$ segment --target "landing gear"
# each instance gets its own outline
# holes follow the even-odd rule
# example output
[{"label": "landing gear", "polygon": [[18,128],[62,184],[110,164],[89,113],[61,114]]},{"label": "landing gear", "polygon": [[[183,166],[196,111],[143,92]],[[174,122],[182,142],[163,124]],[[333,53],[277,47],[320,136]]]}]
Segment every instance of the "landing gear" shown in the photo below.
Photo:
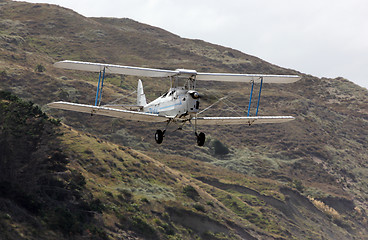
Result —
[{"label": "landing gear", "polygon": [[[161,144],[165,135],[166,130],[171,121],[169,121],[166,127],[163,131],[159,129],[156,131],[155,136],[155,140],[157,144]],[[196,130],[196,121],[193,129],[195,134],[195,135],[197,139],[197,145],[200,146],[204,146],[205,140],[205,134],[202,132],[201,132],[198,134]],[[178,130],[181,130],[185,122],[184,122],[182,126],[180,126]],[[190,120],[189,121],[190,125],[193,127]]]},{"label": "landing gear", "polygon": [[164,134],[162,130],[157,130],[155,134],[155,140],[157,144],[161,144],[163,141]]},{"label": "landing gear", "polygon": [[197,133],[197,115],[194,119],[194,127],[193,125],[190,118],[189,123],[193,129],[196,137],[197,139],[197,145],[200,146],[204,146],[205,140],[205,134],[203,132]]},{"label": "landing gear", "polygon": [[172,121],[172,119],[171,119],[169,120],[168,120],[167,124],[164,130],[163,131],[159,129],[156,131],[155,136],[155,140],[157,144],[161,144],[163,141],[163,139],[165,135],[166,130]]},{"label": "landing gear", "polygon": [[203,146],[205,142],[205,134],[202,132],[198,133],[200,134],[196,134],[197,138],[197,145],[199,146]]}]

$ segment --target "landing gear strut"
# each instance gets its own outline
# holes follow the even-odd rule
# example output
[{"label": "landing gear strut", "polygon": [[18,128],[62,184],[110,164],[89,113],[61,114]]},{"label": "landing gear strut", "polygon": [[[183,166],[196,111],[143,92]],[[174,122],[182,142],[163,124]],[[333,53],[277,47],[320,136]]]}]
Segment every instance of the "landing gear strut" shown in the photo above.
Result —
[{"label": "landing gear strut", "polygon": [[[196,130],[196,120],[193,128],[195,135],[197,139],[197,145],[200,146],[204,146],[205,140],[205,134],[202,132],[201,132],[198,134]],[[159,129],[156,131],[155,136],[155,140],[157,144],[161,144],[163,142],[163,138],[164,138],[167,126],[169,125],[171,121],[169,121],[166,127],[163,131]],[[190,125],[193,127],[190,120],[189,121]],[[181,129],[181,128],[182,127],[178,128]]]},{"label": "landing gear strut", "polygon": [[205,134],[203,132],[197,133],[197,116],[195,116],[194,121],[194,125],[193,127],[192,123],[190,119],[189,122],[193,129],[196,137],[197,139],[197,145],[200,146],[204,146],[205,140]]}]

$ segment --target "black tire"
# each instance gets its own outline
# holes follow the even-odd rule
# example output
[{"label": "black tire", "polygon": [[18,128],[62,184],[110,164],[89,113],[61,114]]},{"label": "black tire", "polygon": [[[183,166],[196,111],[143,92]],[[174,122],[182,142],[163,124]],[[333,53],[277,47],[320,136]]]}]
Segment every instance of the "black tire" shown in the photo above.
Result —
[{"label": "black tire", "polygon": [[161,144],[163,141],[163,132],[161,130],[157,130],[155,134],[155,140],[157,144]]},{"label": "black tire", "polygon": [[205,142],[205,134],[202,132],[200,132],[197,137],[197,142],[198,146],[203,146]]}]

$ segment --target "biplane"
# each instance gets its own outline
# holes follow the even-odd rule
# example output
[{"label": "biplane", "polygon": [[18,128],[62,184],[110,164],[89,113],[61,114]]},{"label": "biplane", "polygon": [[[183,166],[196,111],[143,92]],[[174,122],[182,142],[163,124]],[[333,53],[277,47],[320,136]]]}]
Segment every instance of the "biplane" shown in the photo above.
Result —
[{"label": "biplane", "polygon": [[[280,123],[294,120],[293,116],[258,116],[258,112],[262,88],[263,83],[292,83],[297,81],[301,78],[296,75],[276,75],[254,74],[212,73],[203,73],[192,70],[184,69],[168,70],[126,66],[65,60],[54,64],[57,68],[95,72],[99,73],[95,102],[94,105],[79,104],[75,103],[61,101],[49,103],[48,106],[53,108],[92,114],[93,115],[101,115],[135,121],[159,123],[166,123],[164,130],[158,129],[155,133],[155,140],[158,144],[162,143],[169,125],[175,123],[180,125],[179,130],[186,124],[190,125],[193,129],[197,142],[198,146],[203,146],[205,142],[205,134],[202,132],[197,132],[197,125],[222,125],[243,124],[247,125],[269,123]],[[201,96],[196,89],[197,81],[247,82],[251,84],[251,89],[248,107],[247,115],[240,117],[204,117],[198,116]],[[137,95],[137,101],[135,106],[129,106],[129,110],[121,106],[120,107],[105,105],[101,105],[102,93],[106,74],[117,74],[155,78],[167,78],[170,82],[170,89],[165,93],[153,101],[148,103],[143,89],[143,85],[141,79],[138,80]],[[250,116],[250,111],[254,86],[255,82],[260,84],[258,95],[258,99],[255,116]]]}]

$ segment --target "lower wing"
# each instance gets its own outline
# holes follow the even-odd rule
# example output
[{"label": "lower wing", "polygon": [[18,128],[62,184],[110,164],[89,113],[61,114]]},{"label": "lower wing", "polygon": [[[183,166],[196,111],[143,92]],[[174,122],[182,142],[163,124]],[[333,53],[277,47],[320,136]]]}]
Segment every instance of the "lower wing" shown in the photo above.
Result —
[{"label": "lower wing", "polygon": [[140,121],[147,122],[164,122],[169,121],[170,117],[160,116],[157,114],[146,113],[142,112],[132,111],[114,108],[108,107],[98,106],[79,104],[67,102],[54,102],[46,105],[52,108],[60,109],[93,114],[119,118],[130,120]]},{"label": "lower wing", "polygon": [[[47,104],[49,107],[59,109],[79,112],[100,115],[119,118],[130,120],[146,122],[166,122],[171,119],[173,119],[172,117],[162,116],[156,114],[133,111],[101,106],[97,106],[65,102],[60,101]],[[258,116],[256,117],[198,117],[191,120],[197,121],[197,124],[204,125],[232,125],[239,124],[237,125],[245,124],[250,125],[254,124],[271,123],[280,123],[290,121],[296,119],[291,116]],[[183,121],[187,121],[189,119],[183,119]]]},{"label": "lower wing", "polygon": [[226,125],[245,124],[250,125],[254,124],[273,123],[281,123],[289,121],[296,119],[295,118],[291,116],[258,116],[254,117],[198,117],[192,120],[197,121],[197,124],[204,125]]}]

